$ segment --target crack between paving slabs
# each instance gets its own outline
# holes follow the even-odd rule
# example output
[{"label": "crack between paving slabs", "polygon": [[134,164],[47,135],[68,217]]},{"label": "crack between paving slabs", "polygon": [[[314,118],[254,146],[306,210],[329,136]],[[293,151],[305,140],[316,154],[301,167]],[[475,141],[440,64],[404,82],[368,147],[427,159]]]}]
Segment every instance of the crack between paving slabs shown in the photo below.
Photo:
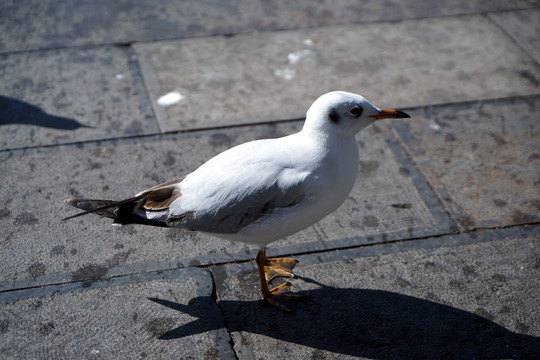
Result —
[{"label": "crack between paving slabs", "polygon": [[229,341],[228,342],[232,351],[232,352],[237,360],[239,359],[238,355],[236,352],[234,339],[232,335],[231,331],[224,312],[217,297],[217,288],[214,276],[212,269],[208,268],[208,272],[211,278],[212,284],[212,290],[211,297],[214,303],[218,309],[222,317],[224,326],[229,337]]}]

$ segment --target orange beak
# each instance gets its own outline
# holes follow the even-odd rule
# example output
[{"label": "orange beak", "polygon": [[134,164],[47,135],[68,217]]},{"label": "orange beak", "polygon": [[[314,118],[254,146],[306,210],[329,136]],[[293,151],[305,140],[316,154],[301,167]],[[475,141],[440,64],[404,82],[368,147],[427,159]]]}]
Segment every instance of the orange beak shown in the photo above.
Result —
[{"label": "orange beak", "polygon": [[393,109],[380,109],[380,112],[374,115],[369,116],[375,118],[376,120],[385,119],[407,118],[411,117],[406,113],[405,112]]}]

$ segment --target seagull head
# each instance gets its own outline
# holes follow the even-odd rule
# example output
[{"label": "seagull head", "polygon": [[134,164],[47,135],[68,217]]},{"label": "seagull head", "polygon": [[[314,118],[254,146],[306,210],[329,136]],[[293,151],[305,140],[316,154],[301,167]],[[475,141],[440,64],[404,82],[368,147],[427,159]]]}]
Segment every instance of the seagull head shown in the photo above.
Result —
[{"label": "seagull head", "polygon": [[326,134],[335,134],[344,137],[351,137],[367,126],[380,119],[407,118],[411,117],[404,112],[392,109],[381,109],[373,105],[363,97],[357,94],[341,91],[333,91],[320,96],[312,105],[307,112],[304,129],[308,130],[321,131]]}]

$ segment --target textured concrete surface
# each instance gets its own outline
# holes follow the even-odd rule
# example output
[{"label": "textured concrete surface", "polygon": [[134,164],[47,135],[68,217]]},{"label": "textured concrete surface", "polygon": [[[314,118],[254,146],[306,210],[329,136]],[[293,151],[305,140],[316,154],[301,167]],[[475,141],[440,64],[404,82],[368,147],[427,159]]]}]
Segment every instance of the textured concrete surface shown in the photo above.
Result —
[{"label": "textured concrete surface", "polygon": [[416,113],[414,122],[393,123],[414,160],[445,206],[461,227],[466,229],[485,228],[535,222],[540,222],[540,123],[538,117],[529,115],[539,112],[540,106],[540,98],[533,97],[514,100],[468,104],[429,109]]},{"label": "textured concrete surface", "polygon": [[536,62],[540,62],[540,10],[536,9],[528,9],[530,10],[503,12],[490,14],[489,16],[498,24],[524,49],[535,58]]},{"label": "textured concrete surface", "polygon": [[540,318],[538,289],[540,285],[539,246],[537,228],[522,231],[503,231],[445,238],[386,246],[378,245],[372,247],[298,257],[300,261],[295,270],[299,279],[291,282],[293,291],[308,297],[298,305],[294,315],[282,313],[259,300],[254,264],[232,265],[214,269],[220,304],[233,339],[236,352],[240,359],[298,358],[337,359],[356,357],[373,359],[496,358],[535,358],[540,356],[540,326],[530,320]]},{"label": "textured concrete surface", "polygon": [[130,136],[157,132],[157,125],[154,121],[133,51],[129,49],[108,46],[83,49],[66,49],[51,51],[20,53],[0,56],[0,125],[2,132],[0,139],[0,149],[8,149],[82,141],[124,136]]},{"label": "textured concrete surface", "polygon": [[511,2],[500,0],[459,0],[448,3],[435,0],[377,1],[325,0],[314,3],[309,0],[296,1],[292,4],[288,1],[245,0],[230,2],[215,0],[193,1],[180,1],[158,0],[152,2],[123,0],[112,1],[94,0],[91,4],[74,0],[55,1],[27,0],[24,7],[16,0],[4,0],[0,5],[0,51],[15,51],[96,44],[124,43],[205,35],[228,34],[251,31],[285,29],[348,23],[367,23],[436,16],[454,15],[513,9],[525,9],[537,6],[536,0],[515,0]]},{"label": "textured concrete surface", "polygon": [[[206,270],[186,269],[147,277],[133,276],[106,282],[93,282],[79,283],[78,287],[56,286],[53,291],[44,291],[32,293],[5,293],[0,294],[2,309],[0,339],[0,352],[4,358],[183,358],[209,359],[232,358],[233,354],[229,346],[229,337],[224,327],[220,311],[211,298],[213,288],[211,276]],[[160,338],[167,331],[186,323],[191,323],[191,330],[198,334],[171,342]],[[208,300],[192,303],[187,313],[180,313],[170,308],[169,303],[187,304],[191,298],[202,298]],[[197,320],[202,314],[211,316],[203,321]]]},{"label": "textured concrete surface", "polygon": [[[147,43],[135,45],[156,114],[161,128],[168,131],[183,129],[297,118],[303,117],[307,108],[320,94],[333,90],[345,90],[360,93],[381,107],[412,106],[538,93],[539,65],[527,56],[494,24],[480,15],[450,18],[414,20],[392,23],[341,26],[278,32],[261,32],[228,37],[199,38],[187,40]],[[184,97],[179,103],[165,108],[157,104],[158,98],[172,91],[178,92]]]},{"label": "textured concrete surface", "polygon": [[[540,358],[539,256],[540,232],[540,154],[538,22],[540,4],[537,0],[503,1],[326,1],[271,2],[247,0],[232,3],[219,1],[94,1],[91,5],[76,1],[0,1],[0,242],[0,359],[57,358],[328,359]],[[75,212],[61,201],[72,196],[121,199],[155,184],[188,173],[210,157],[234,145],[254,139],[281,136],[299,130],[306,110],[316,97],[333,88],[360,92],[380,107],[401,107],[413,118],[378,123],[356,136],[361,150],[360,176],[349,198],[338,211],[304,231],[270,245],[269,256],[289,256],[300,260],[291,289],[309,297],[298,303],[295,314],[283,314],[260,300],[253,248],[199,234],[137,226],[112,228],[107,220],[89,216],[62,223],[58,220]],[[180,101],[163,107],[157,101],[172,90],[181,93]]]}]

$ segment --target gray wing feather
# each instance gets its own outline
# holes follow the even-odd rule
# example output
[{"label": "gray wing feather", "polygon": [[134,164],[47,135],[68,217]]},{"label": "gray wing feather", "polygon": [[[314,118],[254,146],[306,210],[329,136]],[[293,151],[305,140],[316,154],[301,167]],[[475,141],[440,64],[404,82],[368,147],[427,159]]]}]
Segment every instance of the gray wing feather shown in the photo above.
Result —
[{"label": "gray wing feather", "polygon": [[289,207],[298,204],[301,200],[304,194],[303,188],[302,184],[298,184],[282,189],[276,183],[271,186],[264,188],[256,193],[250,193],[249,196],[241,196],[236,199],[232,199],[219,208],[216,212],[209,213],[200,211],[181,214],[182,215],[170,215],[168,221],[171,226],[177,226],[194,231],[200,231],[210,233],[216,233],[227,234],[236,233],[249,224],[265,216],[270,216],[276,209]]}]

